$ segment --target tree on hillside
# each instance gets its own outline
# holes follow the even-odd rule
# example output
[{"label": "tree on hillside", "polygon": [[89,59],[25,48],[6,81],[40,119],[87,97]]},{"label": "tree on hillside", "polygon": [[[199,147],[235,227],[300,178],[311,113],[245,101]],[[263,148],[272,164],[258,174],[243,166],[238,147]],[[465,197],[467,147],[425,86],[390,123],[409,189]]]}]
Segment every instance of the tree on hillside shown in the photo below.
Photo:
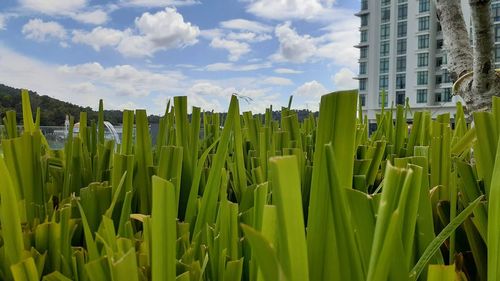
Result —
[{"label": "tree on hillside", "polygon": [[462,97],[466,103],[468,112],[481,111],[489,110],[491,107],[491,96],[500,94],[500,77],[495,72],[494,52],[493,25],[491,17],[491,0],[469,0],[469,4],[471,8],[473,48],[470,46],[468,34],[461,7],[460,0],[434,0],[436,4],[437,15],[441,25],[444,39],[444,44],[447,51],[448,61],[448,69],[452,78],[457,81],[456,93]]}]

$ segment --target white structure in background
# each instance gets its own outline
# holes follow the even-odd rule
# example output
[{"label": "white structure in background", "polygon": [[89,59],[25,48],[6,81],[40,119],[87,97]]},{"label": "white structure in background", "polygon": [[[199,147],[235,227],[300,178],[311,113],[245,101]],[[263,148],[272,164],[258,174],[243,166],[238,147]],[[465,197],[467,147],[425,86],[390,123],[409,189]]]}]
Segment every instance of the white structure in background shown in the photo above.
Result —
[{"label": "white structure in background", "polygon": [[[434,0],[361,0],[361,11],[355,15],[361,18],[360,37],[360,42],[356,47],[360,49],[359,68],[359,86],[360,100],[363,106],[363,112],[371,120],[375,120],[375,114],[380,111],[382,99],[380,93],[383,88],[386,92],[386,107],[396,104],[404,104],[407,97],[412,110],[430,110],[433,117],[442,113],[455,111],[455,104],[452,100],[451,90],[452,82],[446,68],[447,61],[446,54],[443,48],[443,38],[436,14]],[[496,43],[500,42],[500,0],[493,0],[492,7],[493,20],[495,24],[494,33]],[[467,0],[456,0],[461,2],[465,20],[470,18],[470,8]],[[500,44],[495,49],[495,58],[497,65],[500,60]],[[471,20],[466,20],[469,31],[471,27]]]},{"label": "white structure in background", "polygon": [[[120,136],[115,128],[110,122],[106,121],[104,121],[104,131],[105,139],[114,140],[116,145],[121,143],[121,139]],[[75,135],[79,133],[79,123],[75,123],[77,124],[74,124],[73,134]]]},{"label": "white structure in background", "polygon": [[69,115],[66,114],[65,119],[64,125],[65,129],[65,135],[67,138],[69,127],[70,122],[69,121]]}]

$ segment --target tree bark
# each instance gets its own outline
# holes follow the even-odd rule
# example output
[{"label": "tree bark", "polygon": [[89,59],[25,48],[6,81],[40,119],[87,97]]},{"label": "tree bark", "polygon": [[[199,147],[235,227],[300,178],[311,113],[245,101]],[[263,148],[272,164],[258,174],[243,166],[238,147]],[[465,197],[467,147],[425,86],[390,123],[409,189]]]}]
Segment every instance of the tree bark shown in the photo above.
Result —
[{"label": "tree bark", "polygon": [[491,17],[491,0],[470,0],[471,11],[473,26],[474,53],[473,54],[474,59],[473,68],[473,81],[472,86],[473,98],[467,102],[472,104],[472,110],[477,111],[487,110],[491,108],[491,98],[500,88],[500,82],[495,73],[494,52],[494,42],[492,29],[493,25]]},{"label": "tree bark", "polygon": [[[441,24],[444,39],[444,43],[448,58],[448,69],[453,80],[459,79],[458,85],[456,93],[464,99],[468,112],[482,111],[491,109],[491,97],[500,91],[500,80],[496,74],[493,54],[494,44],[492,31],[491,8],[490,9],[491,0],[469,0],[473,25],[472,34],[474,41],[474,48],[471,48],[468,34],[459,0],[435,0],[438,18]],[[465,75],[472,71],[473,75]]]},{"label": "tree bark", "polygon": [[468,72],[472,70],[473,60],[471,47],[469,41],[468,33],[459,0],[436,0],[436,5],[437,15],[440,22],[444,39],[444,46],[447,52],[448,62],[448,70],[453,80],[455,80]]}]

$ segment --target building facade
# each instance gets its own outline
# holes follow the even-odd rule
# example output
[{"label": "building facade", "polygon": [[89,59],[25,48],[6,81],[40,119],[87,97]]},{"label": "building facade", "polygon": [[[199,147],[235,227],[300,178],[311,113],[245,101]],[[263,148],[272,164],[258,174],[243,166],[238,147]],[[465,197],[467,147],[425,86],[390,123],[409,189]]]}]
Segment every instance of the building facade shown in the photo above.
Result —
[{"label": "building facade", "polygon": [[[440,26],[437,20],[436,11],[434,0],[361,0],[361,11],[356,14],[361,20],[359,48],[360,53],[359,62],[359,85],[360,101],[363,106],[363,110],[370,120],[374,120],[376,113],[380,111],[382,104],[382,94],[385,93],[385,107],[405,103],[407,98],[411,108],[415,110],[430,110],[433,117],[439,114],[447,112],[453,113],[455,108],[455,100],[451,92],[452,83],[446,67],[447,57],[443,47],[443,38]],[[493,17],[495,24],[494,33],[496,41],[500,45],[500,0],[494,0],[492,5]],[[461,2],[465,21],[469,31],[471,26],[469,5],[467,0],[456,0]],[[495,48],[495,60],[500,63],[500,48]]]}]

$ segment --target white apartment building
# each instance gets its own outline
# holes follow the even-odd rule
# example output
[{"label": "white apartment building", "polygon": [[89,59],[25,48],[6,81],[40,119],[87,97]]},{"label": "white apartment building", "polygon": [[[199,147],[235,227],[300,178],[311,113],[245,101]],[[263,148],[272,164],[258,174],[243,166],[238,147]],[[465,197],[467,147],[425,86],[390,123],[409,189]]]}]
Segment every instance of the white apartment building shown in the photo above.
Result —
[{"label": "white apartment building", "polygon": [[[443,39],[440,26],[437,18],[434,0],[361,0],[361,11],[355,15],[361,18],[360,37],[360,42],[356,47],[360,49],[359,68],[359,92],[364,114],[371,120],[375,120],[375,114],[381,110],[381,90],[385,91],[386,108],[398,104],[405,104],[405,99],[409,98],[409,104],[412,110],[430,110],[433,117],[439,114],[447,112],[454,113],[455,106],[451,92],[452,82],[446,68],[447,60],[446,54],[443,48]],[[500,0],[494,0],[492,4],[492,16],[495,24],[494,33],[496,43],[495,54],[497,65],[500,60]],[[469,0],[461,0],[464,17],[469,31],[471,27]]]}]

